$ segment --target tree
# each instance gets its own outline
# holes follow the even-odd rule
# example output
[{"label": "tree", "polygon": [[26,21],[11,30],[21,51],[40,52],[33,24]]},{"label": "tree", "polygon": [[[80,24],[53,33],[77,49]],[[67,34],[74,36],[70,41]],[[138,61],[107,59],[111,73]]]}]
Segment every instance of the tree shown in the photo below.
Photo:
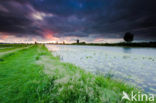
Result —
[{"label": "tree", "polygon": [[133,41],[134,35],[130,32],[126,32],[124,36],[124,40],[127,42],[129,42]]}]

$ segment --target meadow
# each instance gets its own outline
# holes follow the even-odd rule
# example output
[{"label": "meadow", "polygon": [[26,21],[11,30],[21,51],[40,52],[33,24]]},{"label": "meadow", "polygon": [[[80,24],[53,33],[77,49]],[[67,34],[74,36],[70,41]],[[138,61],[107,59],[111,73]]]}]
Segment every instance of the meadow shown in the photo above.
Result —
[{"label": "meadow", "polygon": [[102,74],[95,75],[80,68],[72,64],[68,63],[61,62],[59,56],[53,56],[51,52],[43,45],[39,44],[33,45],[27,45],[23,44],[17,45],[10,45],[12,44],[7,45],[3,44],[0,47],[4,49],[0,51],[0,103],[130,103],[126,100],[122,100],[123,92],[129,93],[134,90],[134,93],[138,93],[139,89],[121,81],[112,78],[108,75],[106,76]]}]

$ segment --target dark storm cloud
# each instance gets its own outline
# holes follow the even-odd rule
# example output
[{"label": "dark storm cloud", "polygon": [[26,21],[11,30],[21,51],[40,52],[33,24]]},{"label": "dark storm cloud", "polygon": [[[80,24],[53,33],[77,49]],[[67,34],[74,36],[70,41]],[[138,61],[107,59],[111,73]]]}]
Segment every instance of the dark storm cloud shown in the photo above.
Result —
[{"label": "dark storm cloud", "polygon": [[[125,32],[130,31],[134,33],[138,38],[142,39],[145,37],[156,39],[155,30],[151,30],[151,28],[156,29],[156,22],[155,18],[156,16],[155,11],[156,7],[154,6],[156,2],[153,0],[149,1],[145,0],[140,1],[132,0],[114,0],[108,7],[100,9],[97,9],[98,12],[102,12],[98,14],[96,13],[87,20],[92,22],[92,26],[91,24],[90,27],[85,27],[87,28],[87,32],[92,33],[98,33],[106,37],[108,37],[110,32],[111,35],[112,33],[121,34],[121,35],[117,37],[122,37]],[[145,30],[142,30],[143,29]],[[114,36],[115,38],[115,35]]]},{"label": "dark storm cloud", "polygon": [[[129,31],[134,33],[137,39],[145,39],[152,40],[150,39],[156,40],[156,14],[155,12],[156,8],[155,3],[156,5],[156,0],[20,0],[6,0],[4,1],[0,0],[0,32],[7,32],[22,36],[23,35],[38,35],[42,36],[45,29],[51,30],[54,34],[53,35],[57,37],[68,36],[87,37],[90,35],[94,35],[93,37],[117,38],[121,38],[124,34],[124,33]],[[51,14],[53,16],[47,16]]]},{"label": "dark storm cloud", "polygon": [[31,17],[30,13],[34,12],[33,11],[30,4],[29,4],[23,0],[19,1],[21,0],[7,0],[5,1],[0,1],[0,32],[6,32],[11,34],[12,35],[21,36],[26,34],[31,35],[37,33],[38,29],[39,30],[41,29],[36,26],[33,26],[33,22],[34,23]]},{"label": "dark storm cloud", "polygon": [[[72,35],[81,36],[81,33],[83,33],[83,36],[87,36],[90,34],[97,34],[102,36],[100,37],[104,37],[119,38],[123,36],[125,32],[130,31],[134,33],[138,39],[142,39],[147,38],[151,39],[156,39],[156,31],[155,33],[156,25],[156,12],[155,14],[156,6],[155,8],[156,1],[154,0],[140,0],[142,1],[134,0],[67,0],[54,1],[46,0],[40,3],[34,2],[33,1],[34,6],[39,9],[45,11],[51,12],[57,15],[59,19],[52,20],[52,24],[54,25],[55,30],[57,30],[63,34],[57,36],[63,36],[61,35],[67,34]],[[67,21],[73,19],[70,17],[75,17],[76,19],[71,22]],[[46,5],[46,7],[45,7],[41,5]],[[75,32],[75,31],[80,31],[76,33]]]}]

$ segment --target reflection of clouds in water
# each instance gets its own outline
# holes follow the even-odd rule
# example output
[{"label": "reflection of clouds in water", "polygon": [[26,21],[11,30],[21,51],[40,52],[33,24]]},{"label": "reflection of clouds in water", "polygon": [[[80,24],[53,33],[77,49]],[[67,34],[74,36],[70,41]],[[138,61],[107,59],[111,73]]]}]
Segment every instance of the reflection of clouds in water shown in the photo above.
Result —
[{"label": "reflection of clouds in water", "polygon": [[[49,49],[55,51],[53,50],[57,51],[52,53],[55,55],[61,55],[59,56],[63,57],[63,61],[66,62],[72,63],[83,68],[88,71],[94,72],[94,73],[98,72],[103,73],[107,73],[111,71],[111,73],[113,73],[115,77],[118,77],[122,79],[127,80],[132,83],[134,83],[143,88],[148,92],[151,92],[151,90],[147,89],[147,87],[150,88],[156,89],[156,87],[154,87],[151,85],[146,85],[150,83],[152,84],[156,84],[156,83],[155,79],[153,79],[156,74],[156,69],[155,71],[156,63],[156,57],[147,56],[146,53],[144,56],[143,54],[139,55],[135,53],[133,55],[133,52],[134,50],[128,48],[121,48],[116,51],[115,52],[115,48],[113,48],[112,52],[111,49],[107,47],[105,49],[105,47],[85,46],[74,46],[48,45],[48,47]],[[156,92],[152,91],[152,92],[156,94]],[[130,52],[130,53],[127,52],[131,51]],[[125,52],[126,50],[126,54]]]}]

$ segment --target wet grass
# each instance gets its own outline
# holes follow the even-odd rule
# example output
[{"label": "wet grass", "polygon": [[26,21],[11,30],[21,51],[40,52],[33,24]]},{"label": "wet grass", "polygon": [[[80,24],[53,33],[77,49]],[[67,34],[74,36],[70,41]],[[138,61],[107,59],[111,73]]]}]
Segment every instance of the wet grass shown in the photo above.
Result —
[{"label": "wet grass", "polygon": [[122,92],[130,93],[131,91],[138,92],[138,89],[122,82],[112,79],[109,75],[105,76],[101,74],[97,75],[93,75],[93,74],[85,71],[80,68],[68,63],[62,63],[59,58],[51,55],[51,54],[44,45],[35,45],[22,50],[13,53],[0,59],[3,59],[3,61],[0,61],[0,102],[3,103],[126,103],[126,100],[121,101],[122,96]]}]

